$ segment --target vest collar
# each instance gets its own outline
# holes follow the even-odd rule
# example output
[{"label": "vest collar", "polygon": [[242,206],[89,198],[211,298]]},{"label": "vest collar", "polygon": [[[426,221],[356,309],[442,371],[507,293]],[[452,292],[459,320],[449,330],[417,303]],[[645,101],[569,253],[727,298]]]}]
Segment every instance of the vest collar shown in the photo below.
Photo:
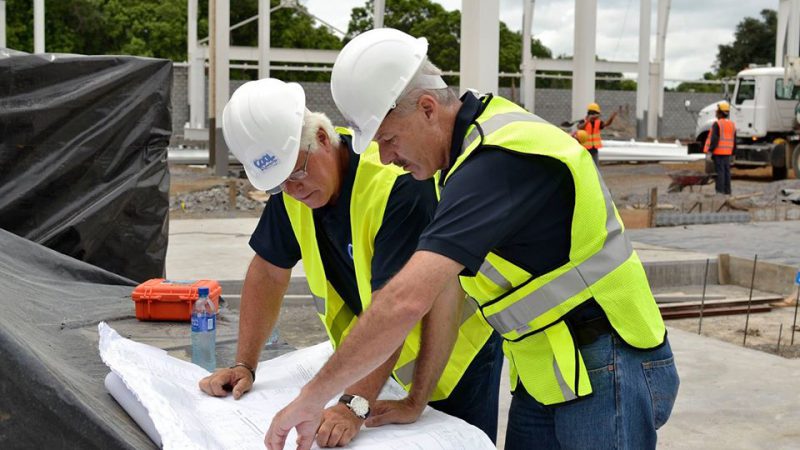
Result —
[{"label": "vest collar", "polygon": [[339,208],[346,208],[342,211],[349,211],[350,200],[353,186],[360,158],[360,156],[354,152],[352,145],[352,136],[339,134],[340,138],[347,148],[349,155],[347,167],[342,175],[342,180],[339,194],[335,204],[327,204],[315,210],[315,215],[324,215],[333,210]]},{"label": "vest collar", "polygon": [[443,170],[440,177],[440,185],[443,183],[450,169],[454,166],[456,161],[462,152],[462,145],[465,138],[467,130],[480,115],[491,100],[492,94],[479,98],[469,90],[460,99],[462,103],[456,117],[451,141],[450,158],[450,163],[447,169]]}]

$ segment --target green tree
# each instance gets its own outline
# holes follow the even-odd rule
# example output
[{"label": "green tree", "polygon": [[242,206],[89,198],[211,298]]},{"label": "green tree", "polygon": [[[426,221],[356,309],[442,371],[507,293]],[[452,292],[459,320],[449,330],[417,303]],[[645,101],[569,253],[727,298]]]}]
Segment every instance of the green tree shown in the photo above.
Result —
[{"label": "green tree", "polygon": [[[307,14],[307,10],[303,5],[299,5],[300,10],[293,8],[281,8],[271,13],[270,28],[270,46],[274,48],[321,49],[328,49],[339,50],[343,45],[342,40],[326,27],[318,24],[311,16]],[[231,32],[231,45],[244,46],[258,46],[258,32],[257,21],[253,21],[248,24],[236,29]],[[270,75],[288,81],[328,81],[331,75],[327,72],[279,71],[272,71]],[[258,14],[258,0],[237,0],[236,5],[236,10],[231,10],[231,25],[235,24]],[[252,70],[232,72],[232,77],[240,79],[255,79],[258,71]],[[280,5],[280,0],[271,0],[271,7]]]},{"label": "green tree", "polygon": [[[693,92],[716,93],[722,94],[724,90],[724,86],[720,84],[694,83],[690,82],[683,82],[674,88],[676,92]],[[707,71],[703,76],[703,80],[719,80],[716,74]]]},{"label": "green tree", "polygon": [[[55,53],[99,54],[123,54],[164,58],[176,61],[186,61],[187,0],[70,0],[47,2],[45,25],[47,51]],[[294,8],[282,8],[271,13],[271,47],[333,49],[341,48],[342,41],[326,28],[317,25],[311,17]],[[32,0],[7,0],[7,45],[15,50],[33,52]],[[257,22],[253,21],[231,32],[231,45],[257,46]],[[231,25],[258,14],[258,0],[236,0],[231,11]],[[326,73],[293,71],[289,72],[275,72],[275,76],[291,80],[330,78]],[[202,38],[208,36],[208,0],[199,0],[198,36]],[[257,76],[256,70],[234,70],[231,77],[247,79]],[[273,7],[279,4],[281,0],[270,0]]]},{"label": "green tree", "polygon": [[772,63],[775,58],[775,46],[777,31],[777,14],[775,10],[763,9],[760,14],[762,19],[750,17],[745,18],[737,25],[734,42],[730,44],[719,45],[715,67],[717,78],[734,75],[751,63],[762,64]]},{"label": "green tree", "polygon": [[[428,58],[444,71],[458,71],[460,64],[460,25],[461,21],[460,10],[447,11],[441,5],[430,0],[386,0],[384,23],[387,27],[396,28],[413,36],[426,37],[429,43]],[[499,72],[519,73],[522,51],[522,36],[520,32],[511,31],[504,22],[500,22],[499,53]],[[363,32],[373,28],[373,0],[368,0],[365,6],[353,9],[345,42]],[[532,39],[531,46],[533,56],[548,58],[552,56],[552,52],[537,39]],[[509,85],[513,79],[504,77],[500,79],[501,85]],[[446,77],[448,83],[456,84],[456,77]]]},{"label": "green tree", "polygon": [[[139,0],[135,2],[120,0],[71,0],[46,3],[45,26],[46,51],[56,53],[101,54],[126,54],[165,58],[181,61],[186,59],[186,0]],[[10,48],[29,52],[33,52],[33,25],[32,0],[8,0],[7,5],[8,23],[7,44]]]}]

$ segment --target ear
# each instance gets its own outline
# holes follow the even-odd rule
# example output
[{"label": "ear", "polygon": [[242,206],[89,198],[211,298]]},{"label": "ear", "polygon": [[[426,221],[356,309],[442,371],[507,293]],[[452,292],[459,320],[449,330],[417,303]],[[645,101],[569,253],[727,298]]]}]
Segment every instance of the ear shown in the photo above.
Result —
[{"label": "ear", "polygon": [[438,110],[438,103],[434,97],[428,94],[423,94],[418,101],[418,108],[425,114],[428,119],[430,119],[434,117]]},{"label": "ear", "polygon": [[330,144],[330,138],[322,127],[321,127],[317,129],[316,137],[320,148],[327,148]]}]

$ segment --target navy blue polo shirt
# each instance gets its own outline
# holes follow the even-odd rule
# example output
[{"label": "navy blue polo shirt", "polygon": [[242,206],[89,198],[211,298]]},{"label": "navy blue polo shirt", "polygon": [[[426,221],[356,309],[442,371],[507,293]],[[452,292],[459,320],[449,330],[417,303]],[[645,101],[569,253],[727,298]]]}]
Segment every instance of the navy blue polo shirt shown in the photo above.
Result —
[{"label": "navy blue polo shirt", "polygon": [[[423,233],[417,248],[438,253],[462,264],[465,268],[461,275],[475,276],[490,250],[536,276],[546,273],[566,263],[569,257],[575,191],[572,177],[568,167],[557,159],[545,156],[520,154],[498,147],[483,146],[476,149],[448,180],[441,192],[441,198],[433,220]],[[493,97],[489,96],[479,99],[469,92],[462,97],[453,132],[450,168],[461,153],[461,148],[467,129],[478,117]],[[448,173],[443,170],[442,179]]]},{"label": "navy blue polo shirt", "polygon": [[[381,226],[376,236],[371,267],[372,274],[371,285],[373,291],[378,290],[399,271],[415,250],[420,235],[432,218],[436,207],[435,189],[432,180],[419,182],[413,179],[409,173],[397,178],[390,194]],[[350,136],[340,136],[350,152],[348,165],[339,197],[335,204],[316,208],[313,212],[317,241],[326,275],[332,285],[356,316],[362,311],[353,261],[350,216],[350,204],[352,189],[360,157],[352,151],[352,142]],[[282,194],[270,196],[249,244],[260,257],[281,268],[292,269],[301,258],[301,251],[286,211]]]}]

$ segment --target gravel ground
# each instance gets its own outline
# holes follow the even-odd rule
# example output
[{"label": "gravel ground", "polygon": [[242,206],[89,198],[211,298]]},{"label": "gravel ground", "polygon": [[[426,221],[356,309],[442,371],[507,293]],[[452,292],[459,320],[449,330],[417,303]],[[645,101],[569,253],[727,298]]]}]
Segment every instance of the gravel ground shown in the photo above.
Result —
[{"label": "gravel ground", "polygon": [[[255,189],[239,171],[232,171],[230,177],[217,177],[212,175],[210,170],[204,167],[176,165],[170,165],[171,180],[170,197],[170,219],[177,219],[222,218],[237,217],[259,217],[263,209],[266,196]],[[231,189],[235,189],[235,208],[232,208],[231,195]],[[260,195],[264,200],[253,200],[252,195]]]},{"label": "gravel ground", "polygon": [[[667,192],[671,181],[669,173],[684,171],[703,172],[703,162],[681,164],[618,164],[601,166],[601,171],[618,208],[646,208],[649,202],[649,192],[652,187],[658,188],[658,204],[665,210],[673,210],[679,212],[687,212],[694,206],[696,212],[701,206],[703,212],[716,211],[727,198],[715,193],[713,184],[684,188],[682,192]],[[771,213],[777,208],[777,215],[787,214],[796,219],[800,217],[800,207],[782,201],[781,189],[800,189],[800,180],[794,178],[776,181],[771,181],[771,173],[769,169],[740,170],[734,168],[732,180],[732,203],[736,206],[750,210],[767,210]],[[770,215],[759,216],[755,219],[766,220],[776,220]],[[746,195],[754,195],[747,198],[735,198]]]},{"label": "gravel ground", "polygon": [[[170,169],[172,180],[170,196],[171,218],[230,217],[258,217],[262,210],[265,197],[255,201],[251,196],[258,193],[239,170],[233,170],[230,177],[214,177],[206,167],[171,165]],[[685,164],[602,164],[601,171],[619,209],[636,209],[648,207],[650,188],[657,187],[660,211],[688,212],[692,208],[706,212],[715,211],[721,207],[727,198],[714,194],[714,184],[671,193],[667,191],[671,181],[668,174],[679,171],[703,171],[703,162]],[[751,211],[754,220],[800,219],[800,207],[782,201],[781,189],[800,189],[800,179],[772,181],[769,169],[746,170],[735,170],[732,185],[733,205]],[[236,208],[231,208],[230,191],[232,184],[236,190]],[[747,198],[735,197],[753,195]]]}]

